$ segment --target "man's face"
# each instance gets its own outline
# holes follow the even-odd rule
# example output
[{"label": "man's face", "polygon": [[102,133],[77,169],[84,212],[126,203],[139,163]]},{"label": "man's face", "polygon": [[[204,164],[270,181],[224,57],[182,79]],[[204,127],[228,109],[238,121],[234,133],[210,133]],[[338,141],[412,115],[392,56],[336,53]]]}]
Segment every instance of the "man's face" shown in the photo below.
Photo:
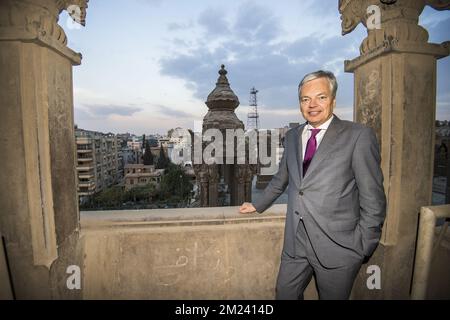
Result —
[{"label": "man's face", "polygon": [[307,82],[302,86],[300,94],[300,108],[303,116],[313,127],[317,127],[324,123],[331,118],[335,105],[335,100],[331,94],[330,84],[327,78],[318,78]]}]

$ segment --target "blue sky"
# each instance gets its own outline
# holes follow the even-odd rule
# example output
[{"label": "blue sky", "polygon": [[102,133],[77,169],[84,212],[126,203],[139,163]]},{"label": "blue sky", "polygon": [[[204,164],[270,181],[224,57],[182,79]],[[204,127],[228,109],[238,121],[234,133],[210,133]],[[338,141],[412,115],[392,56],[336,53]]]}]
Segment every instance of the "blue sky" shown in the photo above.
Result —
[{"label": "blue sky", "polygon": [[[349,35],[342,36],[336,0],[317,1],[311,0],[249,1],[229,0],[221,4],[214,1],[136,0],[121,1],[115,0],[90,0],[85,28],[74,28],[66,13],[62,14],[59,23],[66,31],[69,47],[83,55],[82,65],[74,67],[74,90],[75,122],[81,128],[106,132],[157,133],[165,133],[173,127],[194,128],[194,121],[201,121],[208,109],[204,103],[209,92],[214,88],[220,66],[225,63],[231,85],[241,102],[235,113],[246,125],[250,87],[258,88],[258,100],[261,126],[265,128],[283,127],[290,122],[303,122],[298,110],[297,85],[305,73],[322,68],[335,72],[339,85],[335,114],[350,121],[353,116],[353,74],[344,73],[344,60],[357,57],[360,43],[367,33],[361,25]],[[450,39],[450,11],[440,12],[426,7],[419,21],[429,32],[431,42],[440,43]],[[438,60],[437,119],[450,119],[450,57]]]}]

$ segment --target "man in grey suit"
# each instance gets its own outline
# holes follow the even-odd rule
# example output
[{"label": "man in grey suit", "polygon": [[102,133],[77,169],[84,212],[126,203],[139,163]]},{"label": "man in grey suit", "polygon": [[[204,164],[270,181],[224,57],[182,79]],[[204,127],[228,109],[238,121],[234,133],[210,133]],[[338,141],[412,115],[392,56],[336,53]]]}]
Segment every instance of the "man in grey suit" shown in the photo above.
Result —
[{"label": "man in grey suit", "polygon": [[278,171],[264,191],[262,196],[254,204],[245,203],[238,209],[242,213],[263,212],[273,203],[289,184],[284,241],[276,287],[276,299],[302,299],[304,292],[314,273],[320,299],[348,299],[356,276],[364,259],[372,255],[379,241],[385,216],[386,206],[378,143],[372,130],[360,124],[342,120],[333,114],[336,101],[337,82],[332,72],[318,71],[305,76],[299,86],[300,111],[307,122],[288,131],[285,138],[283,154]]}]

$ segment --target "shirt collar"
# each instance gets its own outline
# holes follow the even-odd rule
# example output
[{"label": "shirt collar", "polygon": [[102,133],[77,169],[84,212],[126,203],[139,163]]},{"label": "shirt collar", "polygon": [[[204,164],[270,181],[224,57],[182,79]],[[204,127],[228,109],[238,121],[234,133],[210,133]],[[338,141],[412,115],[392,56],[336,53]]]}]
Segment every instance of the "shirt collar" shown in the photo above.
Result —
[{"label": "shirt collar", "polygon": [[316,129],[320,129],[324,131],[327,130],[330,124],[334,117],[334,115],[331,115],[333,116],[324,123],[319,126],[320,127],[315,128],[308,123],[307,122],[306,129],[309,130]]}]

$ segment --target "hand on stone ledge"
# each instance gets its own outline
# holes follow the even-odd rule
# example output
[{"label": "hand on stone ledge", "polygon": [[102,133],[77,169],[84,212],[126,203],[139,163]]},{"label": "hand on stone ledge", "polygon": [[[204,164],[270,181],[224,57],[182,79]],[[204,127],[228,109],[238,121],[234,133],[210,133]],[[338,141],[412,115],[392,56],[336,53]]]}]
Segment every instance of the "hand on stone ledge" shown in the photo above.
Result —
[{"label": "hand on stone ledge", "polygon": [[239,207],[239,213],[243,214],[252,213],[256,212],[256,210],[254,206],[251,203],[245,202]]}]

